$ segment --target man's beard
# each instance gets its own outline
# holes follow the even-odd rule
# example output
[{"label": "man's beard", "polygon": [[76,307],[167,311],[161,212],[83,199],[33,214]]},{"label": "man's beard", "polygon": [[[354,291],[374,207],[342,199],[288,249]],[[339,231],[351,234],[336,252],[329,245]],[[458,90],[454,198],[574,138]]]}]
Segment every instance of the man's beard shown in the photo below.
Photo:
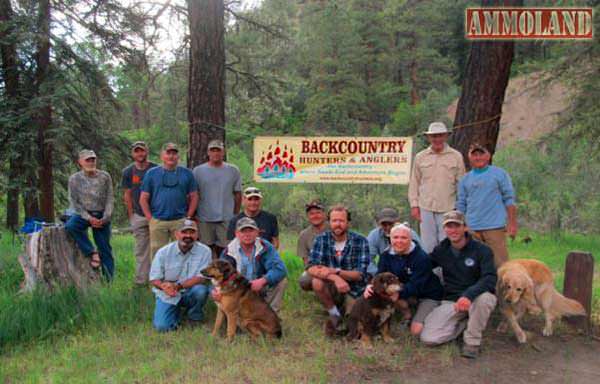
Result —
[{"label": "man's beard", "polygon": [[185,237],[180,240],[180,244],[181,248],[189,249],[193,246],[194,242],[194,239],[190,237]]}]

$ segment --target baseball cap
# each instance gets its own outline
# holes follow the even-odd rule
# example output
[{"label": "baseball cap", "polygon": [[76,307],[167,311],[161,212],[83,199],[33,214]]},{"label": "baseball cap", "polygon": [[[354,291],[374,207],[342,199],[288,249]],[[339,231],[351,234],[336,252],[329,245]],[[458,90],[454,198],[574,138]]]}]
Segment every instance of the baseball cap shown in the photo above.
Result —
[{"label": "baseball cap", "polygon": [[132,144],[131,149],[133,150],[137,148],[141,148],[146,150],[148,149],[147,144],[143,141],[137,141]]},{"label": "baseball cap", "polygon": [[254,196],[261,198],[263,197],[261,192],[258,188],[254,187],[247,187],[244,191],[244,196],[248,198]]},{"label": "baseball cap", "polygon": [[483,145],[479,143],[472,143],[469,148],[469,154],[476,151],[481,151],[487,153],[489,153],[489,150]]},{"label": "baseball cap", "polygon": [[81,160],[85,160],[89,158],[97,158],[97,157],[94,151],[89,149],[84,149],[79,152],[79,159]]},{"label": "baseball cap", "polygon": [[444,226],[449,223],[455,223],[463,225],[465,225],[465,219],[464,214],[458,211],[454,210],[448,212],[444,214],[442,222],[443,227]]},{"label": "baseball cap", "polygon": [[166,151],[173,150],[177,152],[179,152],[179,148],[178,147],[175,143],[172,143],[168,142],[170,143],[165,143],[162,147],[162,151]]},{"label": "baseball cap", "polygon": [[305,205],[306,212],[314,208],[322,210],[326,209],[319,199],[314,199]]},{"label": "baseball cap", "polygon": [[179,227],[178,229],[179,231],[183,231],[189,229],[191,229],[197,232],[198,230],[196,222],[192,220],[186,219],[185,219]]},{"label": "baseball cap", "polygon": [[248,217],[243,217],[238,220],[236,224],[236,231],[240,231],[245,228],[252,228],[257,230],[259,229],[255,221],[252,219]]},{"label": "baseball cap", "polygon": [[381,209],[377,216],[377,222],[380,224],[384,222],[388,222],[393,223],[397,222],[401,219],[397,210],[393,208],[384,208],[382,209]]},{"label": "baseball cap", "polygon": [[208,150],[215,148],[221,149],[222,150],[224,149],[224,145],[223,141],[216,139],[215,140],[211,140],[208,145]]}]

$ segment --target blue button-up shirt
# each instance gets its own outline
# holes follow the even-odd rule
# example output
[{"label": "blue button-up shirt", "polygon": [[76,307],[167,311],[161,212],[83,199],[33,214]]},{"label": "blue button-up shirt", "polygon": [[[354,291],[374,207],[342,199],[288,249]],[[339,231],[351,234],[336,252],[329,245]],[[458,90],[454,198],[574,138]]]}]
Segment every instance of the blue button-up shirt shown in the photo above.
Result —
[{"label": "blue button-up shirt", "polygon": [[[161,280],[180,283],[193,277],[201,275],[201,270],[207,267],[212,259],[212,254],[210,248],[199,242],[195,242],[194,246],[186,253],[183,253],[179,247],[177,240],[165,246],[158,250],[152,263],[149,275],[149,280]],[[179,291],[176,296],[171,297],[161,290],[153,286],[153,291],[157,297],[164,302],[174,305],[178,304],[181,298]]]},{"label": "blue button-up shirt", "polygon": [[350,293],[353,297],[357,297],[362,294],[366,285],[367,272],[367,268],[370,262],[369,246],[367,239],[363,236],[354,232],[349,231],[347,235],[347,240],[340,259],[336,258],[335,241],[331,231],[326,231],[316,237],[310,256],[308,267],[318,265],[323,265],[332,268],[338,268],[349,271],[359,271],[362,275],[362,279],[358,281],[352,281],[348,282],[350,286]]}]

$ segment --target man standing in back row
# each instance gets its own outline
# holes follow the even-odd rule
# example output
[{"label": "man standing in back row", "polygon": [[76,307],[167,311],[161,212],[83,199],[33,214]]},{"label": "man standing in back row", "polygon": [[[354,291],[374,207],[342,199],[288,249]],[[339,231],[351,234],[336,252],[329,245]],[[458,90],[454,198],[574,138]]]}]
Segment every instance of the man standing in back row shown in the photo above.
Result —
[{"label": "man standing in back row", "polygon": [[490,165],[491,154],[485,146],[475,143],[469,148],[469,159],[472,168],[459,183],[458,194],[456,209],[465,214],[467,223],[475,238],[487,244],[493,251],[496,269],[509,259],[506,241],[506,233],[513,238],[517,235],[517,209],[515,203],[515,194],[510,177],[507,172],[500,168]]},{"label": "man standing in back row", "polygon": [[262,209],[262,202],[263,196],[260,190],[255,187],[247,187],[243,192],[243,211],[230,220],[227,235],[228,240],[233,240],[235,237],[235,230],[237,223],[241,218],[248,217],[254,220],[258,226],[259,230],[259,236],[272,244],[277,250],[279,247],[279,233],[277,217],[274,215]]},{"label": "man standing in back row", "polygon": [[424,133],[431,146],[416,154],[410,180],[408,194],[412,217],[419,222],[422,241],[422,248],[428,253],[446,237],[442,224],[442,218],[445,213],[454,209],[457,187],[459,181],[465,173],[465,168],[462,155],[447,144],[449,133],[447,127],[442,122],[434,122],[429,125],[428,131]]},{"label": "man standing in back row", "polygon": [[224,143],[220,140],[211,140],[208,145],[208,162],[201,164],[193,169],[193,175],[199,187],[199,201],[197,215],[199,219],[200,241],[210,247],[213,251],[213,258],[217,257],[227,245],[227,228],[232,217],[240,212],[241,202],[241,177],[239,169],[234,165],[224,161]]},{"label": "man standing in back row", "polygon": [[163,146],[161,153],[162,165],[149,170],[144,178],[140,198],[140,205],[146,218],[149,222],[151,255],[152,258],[159,249],[175,238],[175,233],[186,218],[191,220],[195,216],[198,200],[198,187],[192,173],[189,169],[178,166],[179,156],[179,150],[176,144],[168,143]]},{"label": "man standing in back row", "polygon": [[135,247],[134,251],[136,260],[135,284],[142,285],[147,283],[151,265],[149,223],[145,216],[139,203],[139,199],[141,192],[141,186],[145,175],[148,170],[158,165],[148,161],[148,148],[145,142],[141,141],[136,141],[131,148],[131,155],[134,162],[124,169],[123,168],[121,185],[123,189],[123,199],[125,203],[129,220],[135,240]]}]

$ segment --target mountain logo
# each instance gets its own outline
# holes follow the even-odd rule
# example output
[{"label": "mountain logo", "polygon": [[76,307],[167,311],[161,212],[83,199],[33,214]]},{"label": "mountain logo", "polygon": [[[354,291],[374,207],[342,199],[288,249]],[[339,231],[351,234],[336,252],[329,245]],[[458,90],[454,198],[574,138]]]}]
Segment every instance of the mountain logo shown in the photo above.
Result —
[{"label": "mountain logo", "polygon": [[278,178],[279,179],[291,179],[295,176],[296,170],[294,163],[295,156],[291,147],[289,148],[285,144],[282,150],[278,140],[275,145],[270,145],[265,153],[263,150],[259,164],[259,166],[256,171],[261,178],[268,179]]}]

